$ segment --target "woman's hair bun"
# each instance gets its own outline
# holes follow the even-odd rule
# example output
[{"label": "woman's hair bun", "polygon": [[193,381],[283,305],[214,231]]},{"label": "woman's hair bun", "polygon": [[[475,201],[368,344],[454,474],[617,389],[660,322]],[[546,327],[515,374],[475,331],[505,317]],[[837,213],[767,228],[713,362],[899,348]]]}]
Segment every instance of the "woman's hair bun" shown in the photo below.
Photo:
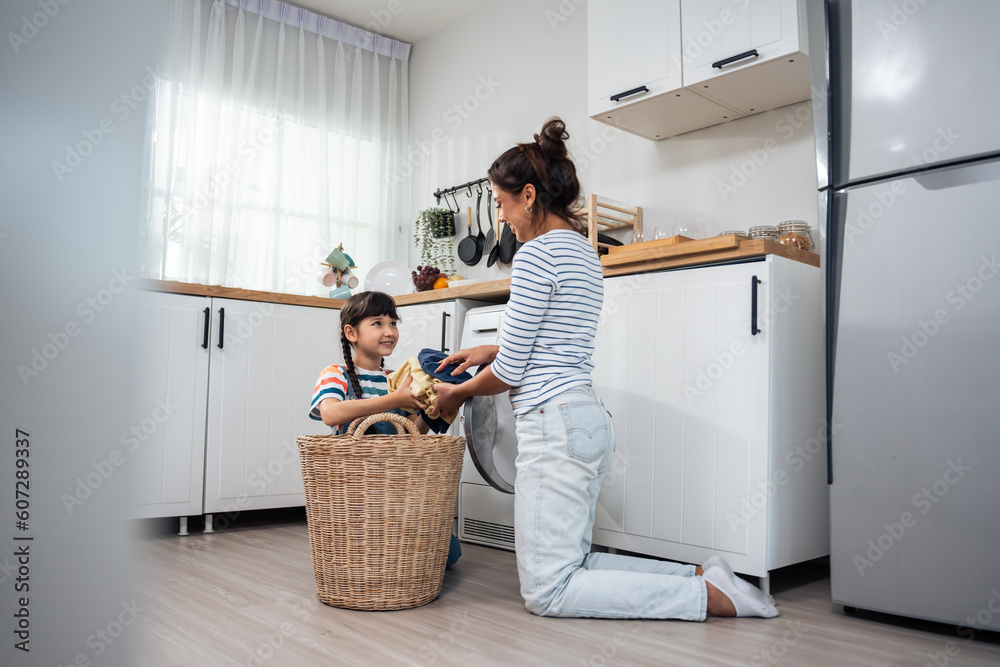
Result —
[{"label": "woman's hair bun", "polygon": [[545,157],[556,160],[565,159],[568,155],[568,150],[566,145],[569,135],[566,129],[565,124],[560,118],[551,118],[544,124],[540,134],[535,134],[534,139]]}]

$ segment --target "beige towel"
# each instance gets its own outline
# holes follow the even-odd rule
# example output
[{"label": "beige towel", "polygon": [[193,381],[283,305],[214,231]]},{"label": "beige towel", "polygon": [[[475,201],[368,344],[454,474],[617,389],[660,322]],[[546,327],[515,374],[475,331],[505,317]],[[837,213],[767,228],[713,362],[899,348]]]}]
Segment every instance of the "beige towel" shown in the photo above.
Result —
[{"label": "beige towel", "polygon": [[[405,361],[398,369],[388,376],[388,389],[390,393],[396,391],[405,381],[408,374],[412,378],[411,392],[414,397],[426,404],[428,409],[432,408],[436,400],[437,394],[430,388],[441,381],[425,372],[420,365],[418,357],[412,356]],[[443,414],[439,417],[451,425],[457,416],[457,410],[447,414]]]}]

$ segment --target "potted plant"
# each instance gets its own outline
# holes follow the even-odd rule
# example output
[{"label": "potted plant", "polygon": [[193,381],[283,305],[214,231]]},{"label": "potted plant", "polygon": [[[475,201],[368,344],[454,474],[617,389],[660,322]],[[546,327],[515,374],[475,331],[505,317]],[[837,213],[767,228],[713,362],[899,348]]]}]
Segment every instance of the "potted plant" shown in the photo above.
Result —
[{"label": "potted plant", "polygon": [[432,266],[438,268],[445,274],[454,273],[454,246],[453,242],[454,228],[454,215],[451,210],[442,208],[429,208],[420,212],[414,226],[414,240],[420,253],[420,259],[422,266]]}]

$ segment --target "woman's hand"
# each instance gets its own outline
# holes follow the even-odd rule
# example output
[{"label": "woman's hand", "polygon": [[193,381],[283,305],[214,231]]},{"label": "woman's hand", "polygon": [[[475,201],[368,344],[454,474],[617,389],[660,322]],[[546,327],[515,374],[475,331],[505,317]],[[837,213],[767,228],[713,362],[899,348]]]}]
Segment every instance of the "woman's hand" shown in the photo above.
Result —
[{"label": "woman's hand", "polygon": [[459,362],[459,366],[450,374],[453,376],[460,374],[472,366],[480,366],[489,364],[494,360],[499,350],[499,346],[493,345],[483,345],[461,350],[449,356],[442,360],[436,370],[436,372],[441,372],[449,365]]},{"label": "woman's hand", "polygon": [[449,414],[455,412],[461,404],[465,401],[466,397],[460,384],[452,384],[445,382],[439,382],[432,385],[432,389],[437,395],[432,407],[427,413],[431,417],[436,418],[444,414]]},{"label": "woman's hand", "polygon": [[412,381],[412,375],[407,375],[405,379],[398,389],[391,394],[394,406],[398,408],[415,412],[427,408],[426,404],[413,396],[411,387]]}]

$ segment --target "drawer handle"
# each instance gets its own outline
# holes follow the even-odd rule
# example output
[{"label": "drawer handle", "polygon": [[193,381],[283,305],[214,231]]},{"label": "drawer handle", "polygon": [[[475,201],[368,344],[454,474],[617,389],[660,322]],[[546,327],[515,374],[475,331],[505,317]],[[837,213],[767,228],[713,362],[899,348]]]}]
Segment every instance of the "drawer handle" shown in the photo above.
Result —
[{"label": "drawer handle", "polygon": [[221,349],[223,348],[224,334],[224,308],[220,308],[219,311],[220,316],[219,331],[219,335],[218,348]]},{"label": "drawer handle", "polygon": [[712,64],[712,68],[720,68],[743,59],[751,57],[758,57],[760,53],[755,49],[736,55],[717,61]]},{"label": "drawer handle", "polygon": [[450,317],[450,313],[442,313],[441,345],[441,352],[447,352],[449,351],[446,345],[446,335],[448,318]]},{"label": "drawer handle", "polygon": [[206,307],[204,310],[205,320],[203,335],[203,340],[202,345],[203,349],[208,349],[209,343],[209,330],[210,312],[210,308]]},{"label": "drawer handle", "polygon": [[755,274],[752,278],[751,301],[751,334],[756,335],[762,331],[757,326],[758,300],[758,292],[757,287],[761,282]]},{"label": "drawer handle", "polygon": [[640,93],[649,92],[649,89],[645,85],[611,96],[610,101],[617,102],[627,97]]}]

